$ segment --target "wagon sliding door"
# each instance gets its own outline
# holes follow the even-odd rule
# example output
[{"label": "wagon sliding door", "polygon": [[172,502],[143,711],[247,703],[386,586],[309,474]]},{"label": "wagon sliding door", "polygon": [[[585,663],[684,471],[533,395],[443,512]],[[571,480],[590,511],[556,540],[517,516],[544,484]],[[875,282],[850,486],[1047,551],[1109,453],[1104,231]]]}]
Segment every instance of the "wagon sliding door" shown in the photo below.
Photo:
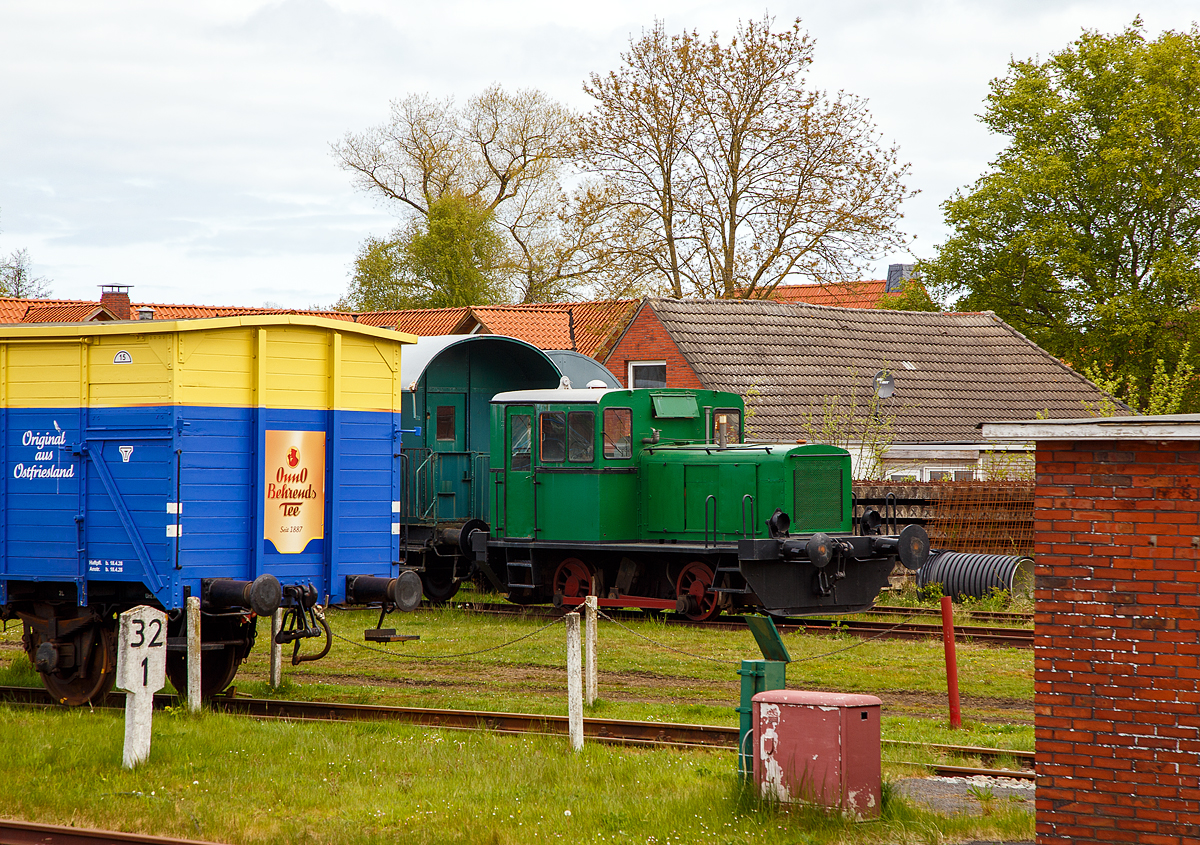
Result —
[{"label": "wagon sliding door", "polygon": [[160,600],[166,600],[170,581],[169,575],[178,541],[179,526],[173,476],[176,466],[173,434],[140,430],[97,430],[87,432],[85,458],[82,468],[86,483],[85,521],[81,523],[81,557],[85,558],[88,575],[92,580],[145,581]]}]

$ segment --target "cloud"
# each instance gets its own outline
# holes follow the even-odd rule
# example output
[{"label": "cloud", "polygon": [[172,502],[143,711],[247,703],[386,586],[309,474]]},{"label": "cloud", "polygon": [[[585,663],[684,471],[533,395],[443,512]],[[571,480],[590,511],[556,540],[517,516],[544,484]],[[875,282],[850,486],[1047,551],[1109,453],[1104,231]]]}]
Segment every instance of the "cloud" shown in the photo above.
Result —
[{"label": "cloud", "polygon": [[[665,0],[648,9],[641,0],[615,0],[600,7],[547,0],[506,4],[473,0],[399,4],[391,0],[292,0],[248,4],[239,0],[200,0],[187,4],[72,0],[2,1],[4,24],[0,29],[0,214],[0,253],[28,246],[37,272],[52,277],[56,295],[91,296],[104,281],[136,284],[136,295],[162,300],[303,305],[332,300],[342,291],[357,244],[368,234],[384,234],[396,224],[387,211],[354,189],[329,152],[329,142],[385,120],[390,100],[416,91],[465,99],[490,84],[540,88],[575,108],[588,107],[580,86],[589,73],[613,69],[630,38],[661,17],[669,28],[731,33],[738,19],[762,18],[761,2]],[[1119,2],[1058,3],[1030,0],[895,3],[878,0],[849,0],[840,4],[805,4],[804,24],[818,41],[811,83],[867,97],[884,142],[899,144],[901,158],[913,165],[908,183],[923,193],[908,204],[906,221],[925,255],[942,238],[940,202],[981,174],[1002,143],[977,123],[990,78],[1002,74],[1011,55],[1022,58],[1064,48],[1085,27],[1111,32],[1128,24],[1133,12]],[[1196,13],[1180,2],[1149,0],[1141,5],[1148,31],[1187,27]],[[905,256],[881,256],[875,276]],[[775,7],[779,24],[787,23],[792,10]]]}]

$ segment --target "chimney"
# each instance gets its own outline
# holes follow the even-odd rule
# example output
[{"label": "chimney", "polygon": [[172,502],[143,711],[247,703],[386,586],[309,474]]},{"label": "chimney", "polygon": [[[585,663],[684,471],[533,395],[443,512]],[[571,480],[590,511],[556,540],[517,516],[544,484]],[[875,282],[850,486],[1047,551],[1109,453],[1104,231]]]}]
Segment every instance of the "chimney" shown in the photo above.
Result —
[{"label": "chimney", "polygon": [[107,285],[101,285],[101,292],[100,305],[108,309],[118,320],[131,320],[129,291],[130,285]]},{"label": "chimney", "polygon": [[888,269],[885,292],[890,293],[902,291],[903,286],[903,282],[911,278],[914,268],[914,264],[891,264]]},{"label": "chimney", "polygon": [[155,315],[155,309],[148,305],[142,305],[137,310],[137,318],[139,321],[144,320],[153,320]]}]

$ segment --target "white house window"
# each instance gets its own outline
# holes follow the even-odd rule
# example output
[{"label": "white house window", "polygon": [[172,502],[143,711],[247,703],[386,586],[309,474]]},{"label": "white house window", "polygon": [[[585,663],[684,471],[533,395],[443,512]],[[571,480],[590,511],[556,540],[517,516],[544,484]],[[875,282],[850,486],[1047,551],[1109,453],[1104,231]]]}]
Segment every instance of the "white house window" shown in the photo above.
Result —
[{"label": "white house window", "polygon": [[973,469],[961,467],[912,467],[889,471],[887,475],[888,480],[898,482],[970,481],[975,479],[976,474]]},{"label": "white house window", "polygon": [[632,388],[663,388],[667,387],[666,378],[666,361],[629,361],[628,366],[628,385]]},{"label": "white house window", "polygon": [[973,469],[959,468],[934,468],[930,467],[925,469],[927,481],[970,481],[975,479],[975,473]]}]

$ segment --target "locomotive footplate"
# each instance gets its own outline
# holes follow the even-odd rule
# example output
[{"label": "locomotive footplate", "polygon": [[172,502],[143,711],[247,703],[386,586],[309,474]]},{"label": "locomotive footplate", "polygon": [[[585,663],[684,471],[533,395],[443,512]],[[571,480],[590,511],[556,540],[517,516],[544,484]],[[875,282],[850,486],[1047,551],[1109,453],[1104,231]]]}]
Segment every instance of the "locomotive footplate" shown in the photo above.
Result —
[{"label": "locomotive footplate", "polygon": [[[678,604],[678,599],[658,599],[633,595],[616,598],[597,597],[597,607],[624,608],[634,607],[642,609],[665,610],[676,611]],[[573,596],[565,596],[557,593],[554,597],[553,602],[556,607],[582,607],[585,601],[585,597]]]}]

